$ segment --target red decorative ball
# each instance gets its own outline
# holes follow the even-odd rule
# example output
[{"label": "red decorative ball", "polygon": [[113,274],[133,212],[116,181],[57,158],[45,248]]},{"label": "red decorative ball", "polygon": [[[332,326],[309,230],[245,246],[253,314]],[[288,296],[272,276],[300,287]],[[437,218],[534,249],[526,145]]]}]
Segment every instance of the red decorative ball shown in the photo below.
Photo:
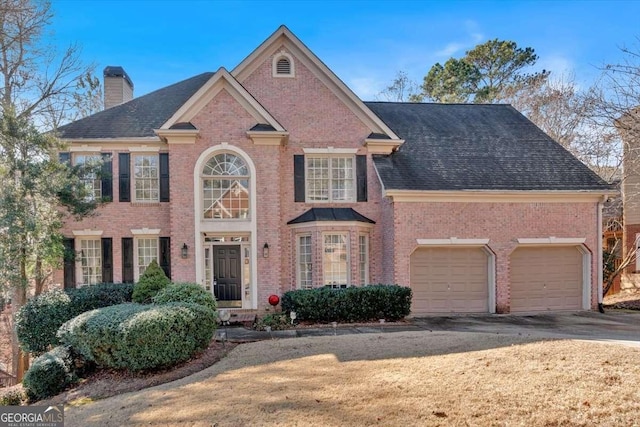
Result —
[{"label": "red decorative ball", "polygon": [[275,306],[279,304],[280,300],[280,298],[276,295],[271,295],[268,297],[268,301],[270,305]]}]

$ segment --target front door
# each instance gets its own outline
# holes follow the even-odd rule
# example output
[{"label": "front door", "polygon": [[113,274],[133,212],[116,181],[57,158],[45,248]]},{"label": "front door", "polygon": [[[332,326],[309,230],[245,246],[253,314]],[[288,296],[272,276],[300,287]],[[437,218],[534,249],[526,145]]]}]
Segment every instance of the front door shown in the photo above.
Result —
[{"label": "front door", "polygon": [[214,283],[214,294],[220,308],[237,307],[242,307],[241,264],[241,246],[213,245]]}]

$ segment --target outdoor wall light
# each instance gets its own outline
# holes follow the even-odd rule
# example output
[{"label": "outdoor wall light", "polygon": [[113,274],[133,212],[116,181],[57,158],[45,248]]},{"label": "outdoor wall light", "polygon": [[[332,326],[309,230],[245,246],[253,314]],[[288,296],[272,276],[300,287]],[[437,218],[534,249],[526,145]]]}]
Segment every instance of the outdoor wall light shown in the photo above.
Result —
[{"label": "outdoor wall light", "polygon": [[183,243],[183,245],[181,249],[181,256],[184,260],[185,259],[188,257],[188,247],[186,243]]},{"label": "outdoor wall light", "polygon": [[269,247],[268,243],[265,243],[263,247],[263,256],[264,258],[268,258],[269,256]]}]

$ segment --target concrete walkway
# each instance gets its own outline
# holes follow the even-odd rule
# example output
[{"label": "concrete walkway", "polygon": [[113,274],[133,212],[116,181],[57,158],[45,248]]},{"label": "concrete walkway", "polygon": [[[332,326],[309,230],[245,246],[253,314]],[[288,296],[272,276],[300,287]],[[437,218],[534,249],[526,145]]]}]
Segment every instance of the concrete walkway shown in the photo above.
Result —
[{"label": "concrete walkway", "polygon": [[238,326],[219,327],[216,338],[218,341],[227,340],[234,342],[247,342],[272,339],[374,333],[388,333],[410,331],[448,331],[494,333],[499,334],[531,335],[542,338],[563,338],[593,340],[606,342],[613,341],[640,347],[640,312],[608,311],[604,314],[596,312],[582,312],[553,314],[452,316],[413,318],[405,322],[352,325],[348,324],[324,325],[320,327],[296,327],[292,329],[270,332],[253,330]]}]

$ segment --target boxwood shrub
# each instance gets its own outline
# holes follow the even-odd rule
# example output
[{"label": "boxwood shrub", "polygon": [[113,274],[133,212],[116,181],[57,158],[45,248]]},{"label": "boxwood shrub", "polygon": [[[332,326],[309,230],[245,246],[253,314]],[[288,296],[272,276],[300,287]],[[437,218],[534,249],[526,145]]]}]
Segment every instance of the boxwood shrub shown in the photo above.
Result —
[{"label": "boxwood shrub", "polygon": [[81,313],[98,308],[131,301],[133,290],[133,284],[118,284],[104,283],[74,289],[56,290],[44,293],[28,301],[19,311],[16,316],[16,328],[19,341],[23,350],[32,353],[41,354],[47,351],[50,347],[60,344],[55,334],[61,325]]},{"label": "boxwood shrub", "polygon": [[214,311],[207,307],[198,304],[184,303],[171,303],[159,305],[145,305],[129,303],[94,310],[82,314],[62,325],[58,333],[60,340],[71,347],[88,360],[94,362],[100,367],[138,371],[170,366],[189,359],[198,352],[208,347],[216,328],[216,316]]},{"label": "boxwood shrub", "polygon": [[215,311],[217,307],[216,301],[211,293],[206,291],[203,287],[196,283],[171,283],[165,288],[159,291],[152,299],[153,303],[158,304],[173,302],[183,302],[199,304],[210,308]]},{"label": "boxwood shrub", "polygon": [[156,260],[152,260],[143,273],[134,287],[132,301],[138,303],[151,303],[154,296],[160,291],[170,284],[171,282],[162,269],[158,264]]},{"label": "boxwood shrub", "polygon": [[374,320],[382,318],[389,320],[395,320],[403,318],[410,313],[412,290],[408,287],[393,285],[370,285],[362,287],[350,287],[342,289],[333,289],[328,287],[305,290],[297,290],[284,293],[281,303],[283,310],[288,313],[295,310],[298,319],[302,321],[323,322],[337,321],[342,322],[357,322]]},{"label": "boxwood shrub", "polygon": [[74,370],[74,358],[70,348],[63,346],[59,346],[36,358],[32,363],[28,371],[25,373],[22,384],[28,399],[32,401],[44,399],[55,395],[66,389],[68,386],[77,380]]}]

